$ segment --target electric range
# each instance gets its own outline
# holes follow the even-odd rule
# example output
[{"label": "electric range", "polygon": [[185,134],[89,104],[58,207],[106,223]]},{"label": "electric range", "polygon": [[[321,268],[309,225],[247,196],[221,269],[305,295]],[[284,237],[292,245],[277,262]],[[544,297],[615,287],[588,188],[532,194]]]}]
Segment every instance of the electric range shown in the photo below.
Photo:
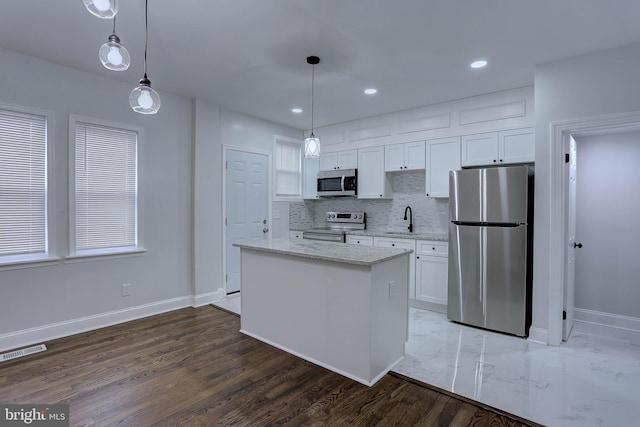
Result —
[{"label": "electric range", "polygon": [[327,212],[325,216],[327,226],[323,227],[313,228],[303,231],[303,239],[339,242],[344,243],[346,239],[346,232],[354,230],[364,230],[366,227],[366,213],[362,212]]}]

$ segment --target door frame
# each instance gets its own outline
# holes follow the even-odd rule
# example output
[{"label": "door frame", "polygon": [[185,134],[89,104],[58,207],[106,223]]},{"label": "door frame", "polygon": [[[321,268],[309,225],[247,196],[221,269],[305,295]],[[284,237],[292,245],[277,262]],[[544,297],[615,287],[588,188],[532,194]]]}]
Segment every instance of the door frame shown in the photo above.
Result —
[{"label": "door frame", "polygon": [[562,343],[563,321],[562,316],[564,297],[566,291],[565,274],[566,270],[567,234],[566,219],[568,212],[568,188],[567,175],[564,170],[565,166],[565,143],[571,135],[582,136],[592,134],[601,134],[614,131],[627,130],[631,131],[640,128],[640,112],[629,112],[552,122],[550,128],[551,145],[549,207],[550,216],[549,239],[549,270],[548,293],[548,331],[547,344],[558,346]]},{"label": "door frame", "polygon": [[222,213],[220,226],[222,239],[222,270],[221,282],[223,285],[224,298],[227,298],[227,282],[226,278],[227,272],[227,254],[226,249],[227,239],[226,232],[227,204],[227,152],[230,150],[259,155],[267,155],[267,174],[268,178],[267,193],[267,227],[271,230],[272,216],[272,153],[265,151],[252,148],[223,144],[222,162],[221,168],[222,172],[222,201],[221,205]]}]

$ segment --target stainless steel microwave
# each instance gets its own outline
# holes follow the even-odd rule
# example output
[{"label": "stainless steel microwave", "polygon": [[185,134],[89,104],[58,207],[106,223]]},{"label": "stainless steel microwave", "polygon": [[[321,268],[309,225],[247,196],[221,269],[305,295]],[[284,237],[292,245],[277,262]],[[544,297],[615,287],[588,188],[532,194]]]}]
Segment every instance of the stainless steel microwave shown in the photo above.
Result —
[{"label": "stainless steel microwave", "polygon": [[341,169],[343,170],[320,171],[317,176],[317,192],[318,196],[328,196],[332,197],[337,196],[357,196],[357,169]]}]

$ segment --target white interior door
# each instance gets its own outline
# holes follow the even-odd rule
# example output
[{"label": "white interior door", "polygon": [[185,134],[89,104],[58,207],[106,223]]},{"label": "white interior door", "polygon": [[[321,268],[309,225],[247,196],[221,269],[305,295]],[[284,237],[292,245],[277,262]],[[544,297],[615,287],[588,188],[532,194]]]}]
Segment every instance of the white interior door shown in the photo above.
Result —
[{"label": "white interior door", "polygon": [[226,236],[226,293],[228,294],[240,291],[240,249],[232,245],[235,241],[247,239],[264,239],[268,237],[269,230],[268,215],[268,193],[269,161],[268,155],[228,149],[226,153]]},{"label": "white interior door", "polygon": [[567,340],[573,327],[574,313],[575,285],[575,257],[576,245],[581,245],[576,242],[576,191],[577,159],[576,140],[570,135],[568,143],[569,162],[566,172],[568,174],[567,209],[567,222],[566,226],[567,232],[567,239],[565,281],[565,291],[563,305],[563,340]]}]

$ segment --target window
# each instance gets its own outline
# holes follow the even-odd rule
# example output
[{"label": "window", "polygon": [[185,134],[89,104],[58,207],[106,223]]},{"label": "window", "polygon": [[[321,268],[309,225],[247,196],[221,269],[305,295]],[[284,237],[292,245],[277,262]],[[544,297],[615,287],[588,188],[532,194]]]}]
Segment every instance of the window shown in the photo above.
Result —
[{"label": "window", "polygon": [[139,251],[139,221],[138,161],[139,139],[142,131],[136,128],[99,122],[91,119],[72,117],[70,123],[72,146],[70,151],[72,156],[70,202],[71,221],[70,232],[71,256],[81,256]]},{"label": "window", "polygon": [[48,242],[48,126],[50,113],[42,113],[9,106],[0,105],[0,264],[18,263],[46,259],[49,251]]},{"label": "window", "polygon": [[276,136],[274,149],[275,197],[276,200],[301,199],[302,174],[301,170],[302,142],[294,139],[284,137]]}]

